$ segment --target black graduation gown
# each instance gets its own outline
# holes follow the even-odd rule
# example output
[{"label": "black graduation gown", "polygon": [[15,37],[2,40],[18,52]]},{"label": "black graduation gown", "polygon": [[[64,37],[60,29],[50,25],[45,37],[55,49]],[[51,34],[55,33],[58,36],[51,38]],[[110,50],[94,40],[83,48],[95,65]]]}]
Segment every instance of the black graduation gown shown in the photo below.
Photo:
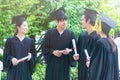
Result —
[{"label": "black graduation gown", "polygon": [[[29,38],[25,37],[23,41],[20,41],[15,35],[14,37],[8,38],[5,45],[3,57],[3,68],[5,72],[6,70],[7,74],[7,80],[32,80],[32,75],[34,67],[35,57],[35,45],[33,40]],[[18,59],[22,58],[28,55],[28,52],[32,53],[32,57],[31,60],[27,61],[21,62],[16,66],[13,66],[12,62],[11,61],[12,58],[14,57]]]},{"label": "black graduation gown", "polygon": [[77,45],[77,49],[80,56],[79,60],[78,61],[78,80],[87,80],[89,75],[88,74],[88,69],[86,65],[86,56],[84,52],[84,49],[87,49],[89,55],[92,55],[89,53],[91,53],[95,44],[95,42],[101,37],[95,32],[97,31],[94,31],[90,34],[88,36],[88,32],[86,31],[84,32],[79,36]]},{"label": "black graduation gown", "polygon": [[93,53],[90,54],[92,55],[91,58],[90,71],[89,75],[90,74],[89,80],[119,80],[118,77],[118,51],[115,52],[117,53],[113,53],[112,50],[112,48],[107,39],[108,38],[102,38],[98,40],[94,50],[93,49]]},{"label": "black graduation gown", "polygon": [[67,29],[62,33],[62,34],[61,36],[56,28],[54,28],[49,30],[48,30],[45,35],[43,43],[43,51],[42,49],[45,58],[46,60],[47,65],[46,68],[46,79],[44,80],[70,80],[70,66],[73,65],[74,61],[73,60],[72,61],[73,57],[72,58],[73,54],[72,52],[67,55],[63,55],[60,57],[56,57],[56,56],[52,54],[53,50],[64,50],[66,48],[72,49],[72,39],[75,39],[75,37],[74,33]]}]

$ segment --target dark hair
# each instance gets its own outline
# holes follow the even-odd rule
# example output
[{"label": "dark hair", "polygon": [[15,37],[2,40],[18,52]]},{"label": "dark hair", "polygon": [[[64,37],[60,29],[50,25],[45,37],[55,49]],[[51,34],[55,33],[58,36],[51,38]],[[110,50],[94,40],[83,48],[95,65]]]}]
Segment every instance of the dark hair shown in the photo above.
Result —
[{"label": "dark hair", "polygon": [[107,38],[109,42],[112,47],[112,52],[115,53],[116,51],[116,45],[112,38],[108,35],[107,34]]},{"label": "dark hair", "polygon": [[86,23],[90,18],[90,23],[93,27],[95,24],[95,20],[91,20],[93,19],[89,16],[87,15],[85,15]]},{"label": "dark hair", "polygon": [[116,45],[114,41],[113,40],[109,35],[110,28],[109,27],[106,23],[102,22],[102,28],[103,34],[104,32],[107,36],[107,38],[109,42],[112,47],[112,52],[115,53],[116,51]]},{"label": "dark hair", "polygon": [[16,33],[15,31],[14,35],[17,35],[18,31],[17,26],[20,27],[25,20],[26,22],[26,19],[24,18],[19,18],[18,22],[17,20],[15,24],[16,26]]},{"label": "dark hair", "polygon": [[63,19],[63,20],[67,20],[67,18],[61,18],[62,19],[57,19],[57,21],[61,21]]},{"label": "dark hair", "polygon": [[110,26],[103,22],[101,23],[102,25],[102,31],[107,35],[108,35],[111,28],[109,27]]}]

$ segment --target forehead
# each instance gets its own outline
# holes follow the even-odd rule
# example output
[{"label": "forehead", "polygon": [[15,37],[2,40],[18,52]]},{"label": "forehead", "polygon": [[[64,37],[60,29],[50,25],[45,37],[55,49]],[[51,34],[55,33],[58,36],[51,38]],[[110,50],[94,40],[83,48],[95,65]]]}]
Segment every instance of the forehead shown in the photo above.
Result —
[{"label": "forehead", "polygon": [[59,21],[67,21],[67,19],[58,19],[60,20],[56,20]]},{"label": "forehead", "polygon": [[28,24],[27,21],[23,21],[21,25],[27,25]]}]

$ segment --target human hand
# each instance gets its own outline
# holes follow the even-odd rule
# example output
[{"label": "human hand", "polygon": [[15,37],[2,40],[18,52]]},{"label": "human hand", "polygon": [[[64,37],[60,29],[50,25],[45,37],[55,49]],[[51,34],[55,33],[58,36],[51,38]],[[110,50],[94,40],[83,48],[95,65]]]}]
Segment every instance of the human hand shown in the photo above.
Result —
[{"label": "human hand", "polygon": [[18,64],[18,59],[16,58],[12,58],[12,61],[11,59],[13,66],[19,65]]},{"label": "human hand", "polygon": [[74,54],[73,57],[74,60],[78,60],[79,58],[79,54]]},{"label": "human hand", "polygon": [[90,59],[89,57],[86,61],[86,65],[89,69],[90,63]]},{"label": "human hand", "polygon": [[70,54],[68,53],[72,51],[73,50],[66,48],[65,51],[64,49],[62,53],[65,55]]},{"label": "human hand", "polygon": [[60,57],[61,57],[62,54],[63,53],[58,50],[54,50],[53,53],[55,56]]},{"label": "human hand", "polygon": [[30,53],[28,53],[28,57],[27,61],[28,61],[32,58],[32,54]]}]

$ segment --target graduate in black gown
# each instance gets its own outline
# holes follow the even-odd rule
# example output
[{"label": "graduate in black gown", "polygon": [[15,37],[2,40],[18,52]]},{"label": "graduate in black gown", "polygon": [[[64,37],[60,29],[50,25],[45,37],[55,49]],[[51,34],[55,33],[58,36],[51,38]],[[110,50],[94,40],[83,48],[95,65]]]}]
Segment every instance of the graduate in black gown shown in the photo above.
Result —
[{"label": "graduate in black gown", "polygon": [[67,29],[67,18],[68,18],[66,14],[65,13],[65,9],[62,7],[52,13],[51,16],[55,19],[57,26],[56,28],[53,28],[47,31],[44,38],[43,43],[43,48],[42,50],[47,64],[46,69],[46,76],[45,80],[70,80],[70,66],[73,65],[74,61],[72,55],[73,57],[73,50],[71,53],[69,50],[65,51],[62,51],[66,49],[66,48],[71,49],[73,48],[72,43],[72,39],[75,39],[75,36],[73,32]]},{"label": "graduate in black gown", "polygon": [[81,34],[80,35],[78,39],[77,48],[78,52],[80,56],[80,57],[79,59],[74,56],[75,61],[76,60],[78,59],[78,80],[88,80],[89,77],[88,72],[89,70],[87,66],[86,67],[86,63],[89,59],[90,61],[90,58],[86,58],[85,52],[84,51],[86,48],[86,51],[87,49],[89,56],[95,44],[95,42],[101,37],[96,33],[95,29],[96,25],[96,20],[97,12],[94,10],[85,8],[84,14],[83,14],[81,22],[82,23],[82,27],[86,29],[88,31],[86,31]]},{"label": "graduate in black gown", "polygon": [[[14,24],[16,24],[16,32],[14,36],[7,39],[6,43],[5,44],[4,52],[3,57],[3,67],[4,71],[8,72],[7,73],[7,80],[32,80],[32,74],[34,70],[35,54],[35,47],[34,40],[32,40],[32,39],[25,36],[26,32],[27,34],[28,29],[28,25],[26,19],[26,15],[21,15],[19,16],[14,16],[13,19],[12,18]],[[19,62],[19,58],[20,59],[24,57],[25,57],[27,56],[29,57],[25,60],[21,60],[23,61]]]},{"label": "graduate in black gown", "polygon": [[110,36],[109,37],[109,33],[110,29],[115,27],[116,25],[116,23],[105,14],[102,14],[100,17],[101,22],[100,23],[98,30],[98,34],[99,33],[101,37],[97,42],[94,51],[93,49],[93,53],[91,53],[92,57],[91,55],[90,70],[90,79],[88,80],[119,80],[118,77],[118,53],[117,48],[114,42]]}]

